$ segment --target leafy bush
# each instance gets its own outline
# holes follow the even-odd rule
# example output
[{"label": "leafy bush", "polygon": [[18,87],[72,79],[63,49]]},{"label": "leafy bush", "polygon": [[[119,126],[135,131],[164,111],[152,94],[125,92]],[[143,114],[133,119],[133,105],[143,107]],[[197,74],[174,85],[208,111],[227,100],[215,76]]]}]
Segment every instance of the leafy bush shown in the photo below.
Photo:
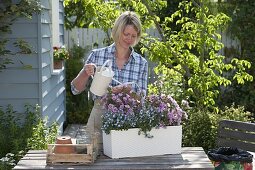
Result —
[{"label": "leafy bush", "polygon": [[50,144],[55,143],[56,138],[58,134],[58,124],[55,122],[53,122],[49,127],[47,124],[47,117],[43,118],[45,119],[39,119],[38,123],[33,128],[32,136],[28,139],[28,148],[34,150],[47,149],[47,145]]},{"label": "leafy bush", "polygon": [[87,121],[91,110],[93,106],[93,100],[89,98],[88,94],[88,90],[89,84],[86,89],[83,93],[82,93],[78,95],[73,95],[70,89],[70,84],[71,82],[76,76],[82,68],[83,67],[83,63],[82,59],[84,58],[85,54],[88,50],[87,48],[83,48],[76,45],[74,45],[70,50],[70,59],[66,61],[66,90],[67,88],[66,94],[66,98],[67,104],[66,102],[67,116],[67,124],[72,123],[81,123],[86,124]]},{"label": "leafy bush", "polygon": [[184,122],[183,129],[183,145],[186,146],[200,146],[204,148],[206,150],[216,147],[216,143],[218,127],[219,121],[223,119],[233,120],[244,121],[251,121],[250,117],[251,113],[244,110],[244,107],[239,106],[235,107],[233,104],[231,107],[226,107],[222,110],[219,111],[219,113],[211,112],[207,110],[198,110],[194,109],[189,112],[189,118],[188,120]]},{"label": "leafy bush", "polygon": [[12,105],[8,105],[5,111],[0,106],[0,159],[0,169],[4,169],[8,170],[15,166],[19,159],[23,157],[26,152],[30,149],[46,149],[48,143],[53,143],[57,137],[58,131],[58,127],[56,123],[54,123],[48,127],[47,122],[47,117],[43,120],[39,112],[39,106],[32,107],[31,105],[25,105],[25,113],[20,115],[25,115],[24,120],[21,120],[13,109]]},{"label": "leafy bush", "polygon": [[3,156],[0,160],[0,169],[3,170],[11,170],[13,166],[14,167],[17,163],[19,159],[20,160],[25,154],[25,153],[23,150],[15,154],[11,153],[7,153],[4,158]]},{"label": "leafy bush", "polygon": [[27,105],[25,106],[26,108],[25,116],[26,115],[25,121],[23,126],[21,125],[21,121],[19,117],[17,117],[16,113],[11,105],[8,105],[5,111],[1,108],[0,111],[0,136],[1,134],[0,141],[0,146],[1,150],[0,151],[0,157],[5,156],[5,154],[10,152],[15,153],[26,148],[26,139],[30,136],[32,132],[32,128],[35,124],[35,114],[31,114],[37,112],[37,110],[32,111],[32,109],[35,109]]}]

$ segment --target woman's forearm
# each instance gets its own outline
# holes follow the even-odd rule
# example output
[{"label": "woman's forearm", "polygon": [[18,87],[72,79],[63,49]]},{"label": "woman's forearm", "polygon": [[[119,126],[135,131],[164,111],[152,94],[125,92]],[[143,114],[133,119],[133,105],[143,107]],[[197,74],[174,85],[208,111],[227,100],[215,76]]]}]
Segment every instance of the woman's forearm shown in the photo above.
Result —
[{"label": "woman's forearm", "polygon": [[71,83],[74,88],[76,92],[74,93],[73,91],[73,94],[78,94],[85,90],[85,88],[89,78],[89,76],[86,72],[85,69],[82,69],[77,76],[73,79]]}]

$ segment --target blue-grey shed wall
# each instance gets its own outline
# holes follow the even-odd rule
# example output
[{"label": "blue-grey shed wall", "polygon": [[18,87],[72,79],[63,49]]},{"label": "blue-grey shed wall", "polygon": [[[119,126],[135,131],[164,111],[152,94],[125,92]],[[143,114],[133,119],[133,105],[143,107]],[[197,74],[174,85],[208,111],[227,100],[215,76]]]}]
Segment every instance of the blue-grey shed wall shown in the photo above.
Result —
[{"label": "blue-grey shed wall", "polygon": [[[52,21],[51,10],[55,10],[59,8],[59,34],[60,40],[59,44],[64,45],[64,17],[64,13],[62,1],[60,2],[58,7],[51,7],[51,0],[41,0],[42,9],[40,14],[35,14],[31,20],[23,18],[16,21],[12,26],[12,34],[7,35],[10,42],[21,38],[29,43],[34,51],[32,54],[20,54],[13,56],[8,56],[13,60],[14,64],[8,65],[8,68],[0,72],[0,106],[6,107],[10,103],[18,114],[22,114],[25,110],[24,105],[28,103],[32,105],[40,104],[41,108],[41,112],[43,117],[47,116],[49,123],[57,121],[60,126],[60,134],[63,130],[63,124],[66,118],[65,112],[65,97],[66,93],[65,84],[65,69],[57,70],[52,70],[52,52],[53,54],[52,45]],[[21,63],[33,66],[31,69],[25,69]],[[7,48],[15,52],[15,48],[10,43]]]}]

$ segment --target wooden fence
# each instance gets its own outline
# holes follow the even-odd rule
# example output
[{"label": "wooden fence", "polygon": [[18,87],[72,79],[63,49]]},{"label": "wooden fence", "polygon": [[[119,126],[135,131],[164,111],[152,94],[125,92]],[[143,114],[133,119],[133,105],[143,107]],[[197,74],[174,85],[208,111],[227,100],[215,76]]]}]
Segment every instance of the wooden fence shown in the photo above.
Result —
[{"label": "wooden fence", "polygon": [[[73,28],[75,29],[65,31],[65,43],[69,49],[70,48],[73,47],[74,44],[78,45],[84,48],[85,47],[89,47],[94,48],[96,43],[98,47],[102,47],[105,46],[104,40],[106,39],[107,35],[105,32],[99,29],[95,29],[79,28]],[[239,44],[237,40],[234,40],[229,37],[225,32],[221,32],[222,38],[221,36],[221,41],[225,46],[229,48],[234,47],[238,49]],[[154,29],[148,29],[146,32],[150,35],[155,37],[159,37],[159,33]],[[110,36],[110,32],[109,35],[107,36]]]}]

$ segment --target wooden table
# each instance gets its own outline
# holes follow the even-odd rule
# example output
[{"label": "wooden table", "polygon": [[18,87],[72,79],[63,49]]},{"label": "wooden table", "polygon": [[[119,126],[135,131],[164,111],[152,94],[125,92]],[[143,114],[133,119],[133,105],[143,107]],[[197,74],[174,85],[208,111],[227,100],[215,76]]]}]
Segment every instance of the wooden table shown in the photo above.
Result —
[{"label": "wooden table", "polygon": [[200,170],[213,170],[214,168],[204,151],[201,147],[184,147],[181,154],[172,155],[150,156],[146,157],[126,158],[116,159],[112,159],[103,155],[99,156],[97,160],[93,164],[89,165],[56,165],[52,166],[46,165],[46,150],[31,150],[22,158],[14,169],[34,169],[32,170],[41,169],[73,169],[78,170],[82,169],[101,170],[146,170],[150,169],[157,170],[157,169],[164,170],[168,169],[189,170],[193,169]]}]

